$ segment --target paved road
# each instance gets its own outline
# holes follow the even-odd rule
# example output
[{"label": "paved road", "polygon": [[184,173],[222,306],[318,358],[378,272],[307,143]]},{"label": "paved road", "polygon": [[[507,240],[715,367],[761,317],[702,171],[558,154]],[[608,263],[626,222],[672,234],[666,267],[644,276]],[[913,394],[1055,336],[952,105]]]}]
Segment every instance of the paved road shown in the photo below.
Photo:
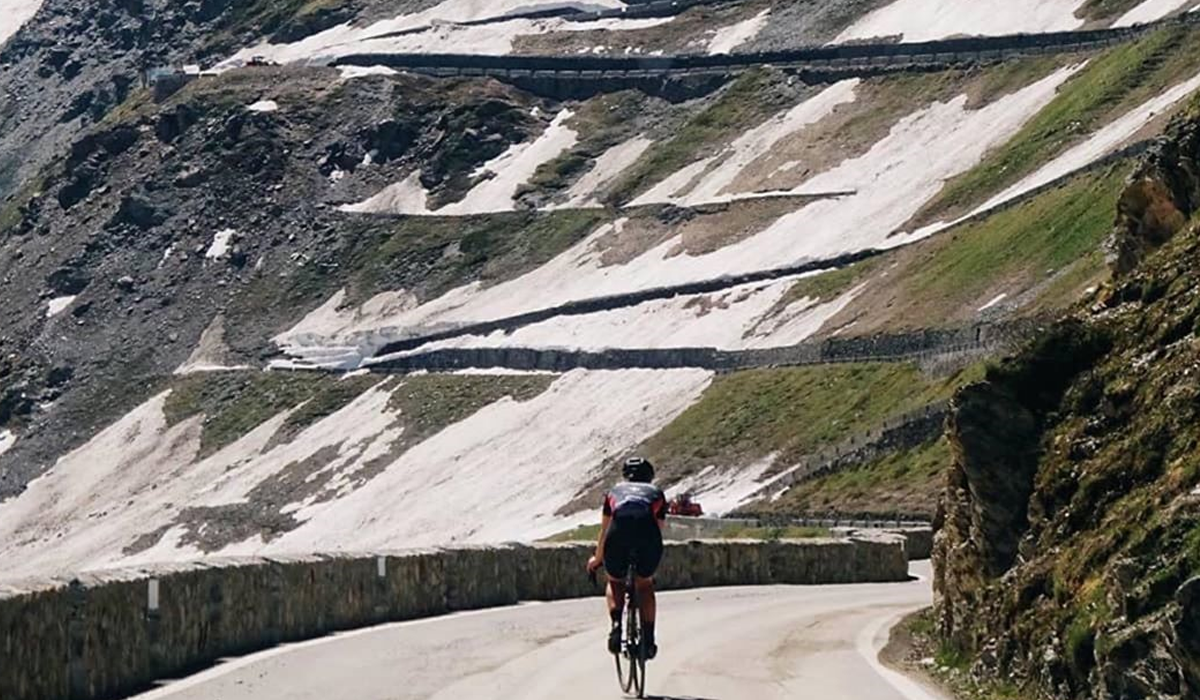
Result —
[{"label": "paved road", "polygon": [[[519,606],[384,626],[283,647],[220,665],[206,672],[141,695],[138,700],[166,698],[173,700],[325,700],[333,697],[361,700],[573,699],[619,699],[612,662],[603,649],[607,621],[598,598]],[[905,584],[804,587],[755,587],[700,590],[663,594],[661,602],[660,658],[650,664],[648,694],[665,699],[719,700],[797,698],[820,700],[941,700],[940,696],[882,667],[874,658],[889,625],[900,615],[929,603],[928,564],[917,564],[914,570],[923,580]]]}]

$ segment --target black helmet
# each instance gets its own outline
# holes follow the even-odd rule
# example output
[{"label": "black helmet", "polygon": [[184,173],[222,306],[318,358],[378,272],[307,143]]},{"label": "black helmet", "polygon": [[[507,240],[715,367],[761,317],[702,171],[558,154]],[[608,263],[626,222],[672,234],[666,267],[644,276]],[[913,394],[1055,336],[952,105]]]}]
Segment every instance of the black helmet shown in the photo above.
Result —
[{"label": "black helmet", "polygon": [[654,468],[650,461],[644,458],[638,457],[633,457],[625,460],[622,470],[624,478],[630,481],[636,482],[649,483],[653,481],[655,474]]}]

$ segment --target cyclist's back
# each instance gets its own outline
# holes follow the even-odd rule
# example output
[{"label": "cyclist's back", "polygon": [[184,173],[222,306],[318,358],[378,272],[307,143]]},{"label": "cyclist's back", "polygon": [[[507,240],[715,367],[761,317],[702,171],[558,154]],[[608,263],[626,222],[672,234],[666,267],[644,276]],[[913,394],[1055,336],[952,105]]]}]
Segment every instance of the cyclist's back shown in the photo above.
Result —
[{"label": "cyclist's back", "polygon": [[663,491],[652,483],[628,482],[617,483],[606,495],[602,513],[619,519],[626,520],[642,518],[653,520],[665,517],[667,502]]}]

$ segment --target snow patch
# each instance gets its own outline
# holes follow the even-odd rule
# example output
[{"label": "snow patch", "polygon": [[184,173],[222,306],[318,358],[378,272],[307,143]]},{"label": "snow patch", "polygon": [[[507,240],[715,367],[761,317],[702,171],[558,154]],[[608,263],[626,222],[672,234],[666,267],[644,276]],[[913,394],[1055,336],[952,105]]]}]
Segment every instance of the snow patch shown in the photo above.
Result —
[{"label": "snow patch", "polygon": [[1183,9],[1193,4],[1196,0],[1146,0],[1117,19],[1113,26],[1122,27],[1151,22],[1161,19],[1175,11]]},{"label": "snow patch", "polygon": [[[219,64],[215,70],[226,70],[244,65],[254,56],[259,55],[279,63],[323,63],[334,58],[356,53],[463,53],[501,55],[511,52],[513,43],[518,37],[559,31],[630,30],[652,27],[673,21],[674,17],[635,19],[612,18],[588,22],[573,22],[560,18],[524,19],[502,19],[517,12],[564,5],[550,0],[448,0],[421,12],[404,14],[361,28],[348,22],[289,44],[273,44],[265,42],[244,49]],[[612,0],[589,3],[593,7],[623,7],[624,3]],[[461,23],[493,18],[497,21],[481,25],[462,25]]]},{"label": "snow patch", "polygon": [[983,312],[996,306],[1009,297],[1008,293],[1001,293],[978,309],[977,312]]},{"label": "snow patch", "polygon": [[486,178],[470,190],[463,199],[432,212],[427,208],[427,194],[419,180],[419,173],[414,172],[403,181],[390,186],[372,197],[360,203],[341,207],[342,211],[354,213],[368,213],[462,215],[515,210],[517,190],[530,179],[539,167],[575,145],[579,135],[565,124],[574,114],[570,109],[563,109],[543,132],[534,140],[513,145],[500,155],[479,167],[472,176]]},{"label": "snow patch", "polygon": [[599,475],[609,473],[613,459],[662,429],[700,396],[712,378],[708,372],[692,370],[629,370],[613,372],[575,371],[562,376],[542,394],[525,402],[502,399],[408,451],[367,485],[335,503],[315,504],[296,513],[308,522],[269,548],[274,551],[329,551],[536,539],[563,530],[564,519],[554,513]]},{"label": "snow patch", "polygon": [[1,456],[11,449],[15,444],[17,440],[16,435],[10,430],[0,431],[0,456]]},{"label": "snow patch", "polygon": [[46,313],[46,318],[53,318],[67,309],[76,299],[78,295],[71,295],[67,296],[63,296],[51,299],[48,303]]},{"label": "snow patch", "polygon": [[593,168],[581,177],[568,189],[566,202],[558,208],[578,208],[600,206],[596,198],[598,193],[638,160],[645,151],[653,144],[653,140],[640,135],[625,142],[612,147],[596,158]]},{"label": "snow patch", "polygon": [[246,107],[248,111],[260,113],[266,113],[278,111],[279,107],[278,103],[273,100],[261,100]]},{"label": "snow patch", "polygon": [[420,182],[420,171],[414,171],[405,180],[391,185],[363,202],[340,207],[341,211],[349,213],[426,215],[431,213],[427,203],[428,193]]},{"label": "snow patch", "polygon": [[732,470],[711,465],[677,483],[668,490],[668,495],[672,497],[680,493],[691,493],[696,500],[703,502],[706,511],[711,515],[720,516],[734,510],[739,506],[752,499],[762,487],[761,479],[774,464],[778,457],[778,453],[773,453],[741,470]]},{"label": "snow patch", "polygon": [[460,201],[439,209],[438,214],[468,214],[512,210],[516,208],[515,196],[519,187],[531,178],[539,166],[553,159],[576,144],[579,135],[565,123],[575,114],[570,109],[563,109],[540,136],[533,141],[512,146],[504,153],[481,166],[475,174],[481,176],[490,173],[494,175],[476,186]]},{"label": "snow patch", "polygon": [[0,45],[4,44],[21,29],[23,25],[35,16],[45,0],[6,0],[3,10],[0,14]]},{"label": "snow patch", "polygon": [[1021,33],[1037,33],[1074,30],[1086,23],[1075,14],[1087,0],[951,0],[950,0],[897,0],[867,15],[841,33],[833,43],[898,36],[907,42],[931,41],[958,35],[993,36]]},{"label": "snow patch", "polygon": [[[783,139],[825,118],[838,107],[855,101],[859,79],[851,79],[836,83],[809,99],[749,130],[733,141],[724,152],[711,159],[703,160],[694,165],[699,169],[699,163],[705,163],[703,178],[681,176],[673,183],[670,178],[637,199],[637,203],[644,204],[667,201],[679,204],[694,205],[717,201],[727,201],[735,196],[726,190],[745,169],[760,158],[768,154]],[[694,179],[697,183],[689,192],[684,189]],[[715,167],[709,168],[710,163],[718,163]],[[679,172],[694,172],[686,168]]]},{"label": "snow patch", "polygon": [[[275,445],[276,434],[292,412],[283,412],[209,457],[197,459],[204,417],[197,416],[169,426],[163,412],[168,393],[154,397],[57,462],[20,495],[0,504],[0,557],[7,563],[1,576],[14,578],[203,557],[194,546],[181,544],[182,530],[172,525],[183,510],[245,503],[249,494],[266,480],[320,452],[325,461],[311,478],[321,480],[331,501],[313,495],[283,508],[305,524],[269,544],[256,537],[223,549],[220,554],[284,553],[537,539],[563,529],[558,510],[598,476],[610,473],[612,460],[656,433],[700,397],[711,381],[711,373],[693,370],[615,372],[573,372],[556,379],[543,394],[524,402],[503,398],[393,458],[388,455],[404,433],[400,416],[389,403],[396,384],[369,389],[340,410],[305,428],[293,441]],[[139,535],[165,533],[150,549],[128,556],[122,553]],[[363,467],[382,460],[383,470],[359,488],[357,480]]]},{"label": "snow patch", "polygon": [[381,75],[395,75],[399,72],[386,66],[340,66],[339,71],[343,80],[351,80],[370,76]]},{"label": "snow patch", "polygon": [[233,237],[238,233],[233,229],[225,229],[215,233],[211,243],[205,254],[206,258],[215,260],[223,258],[228,254]]},{"label": "snow patch", "polygon": [[[828,303],[803,298],[780,310],[780,303],[798,279],[793,277],[775,281],[749,284],[710,294],[692,295],[648,302],[634,306],[589,314],[559,317],[506,332],[498,331],[486,336],[463,336],[430,344],[402,354],[417,354],[443,348],[514,347],[559,348],[590,351],[618,348],[713,347],[726,350],[788,346],[804,341],[820,330],[827,321],[847,306],[861,290],[857,288]],[[388,356],[366,362],[386,361]]]},{"label": "snow patch", "polygon": [[709,55],[729,54],[736,48],[754,39],[766,25],[771,11],[768,7],[756,15],[741,22],[718,29],[709,43],[708,50]]}]

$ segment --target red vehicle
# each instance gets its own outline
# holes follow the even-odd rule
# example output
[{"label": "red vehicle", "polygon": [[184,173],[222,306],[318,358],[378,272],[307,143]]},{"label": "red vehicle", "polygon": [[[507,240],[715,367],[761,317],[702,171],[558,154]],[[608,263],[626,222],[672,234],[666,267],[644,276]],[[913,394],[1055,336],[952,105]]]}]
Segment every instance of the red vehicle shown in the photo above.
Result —
[{"label": "red vehicle", "polygon": [[684,493],[678,495],[669,502],[668,507],[668,515],[680,516],[697,517],[703,515],[703,510],[699,502],[693,501],[691,493]]}]

